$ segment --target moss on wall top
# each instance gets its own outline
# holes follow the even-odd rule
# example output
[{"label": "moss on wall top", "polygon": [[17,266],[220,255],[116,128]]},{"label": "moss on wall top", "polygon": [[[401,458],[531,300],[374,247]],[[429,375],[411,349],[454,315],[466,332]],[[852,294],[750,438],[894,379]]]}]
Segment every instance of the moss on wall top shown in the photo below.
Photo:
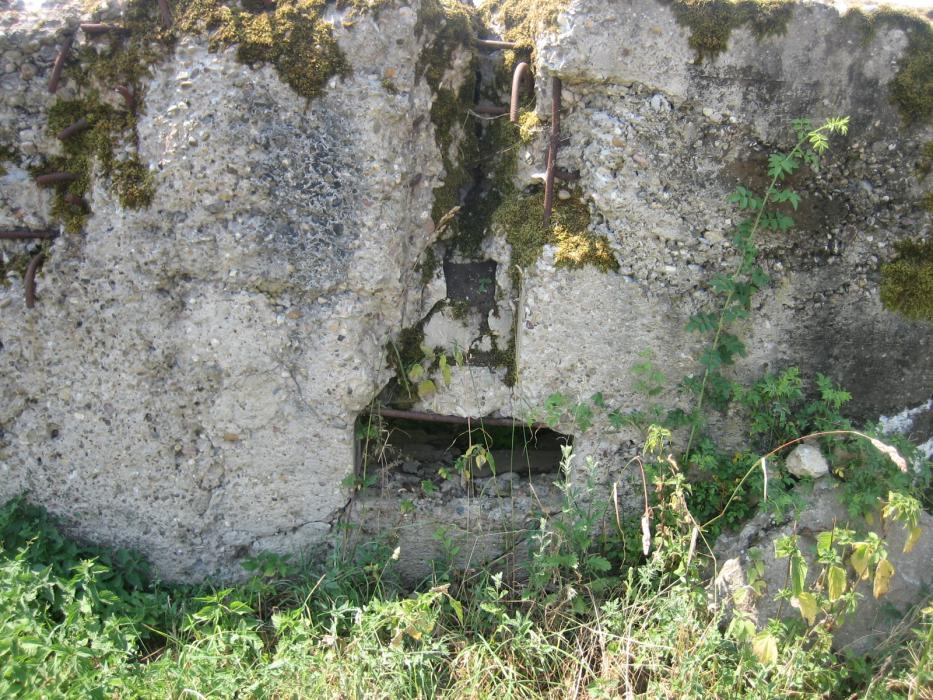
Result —
[{"label": "moss on wall top", "polygon": [[179,3],[176,24],[178,32],[199,33],[210,30],[209,47],[215,50],[237,45],[237,60],[252,66],[265,63],[274,66],[281,79],[300,95],[308,99],[320,96],[331,76],[350,72],[349,64],[334,39],[331,25],[321,18],[327,3],[323,0],[279,0],[274,7],[261,6],[261,11],[241,10],[235,6],[214,0],[189,0]]},{"label": "moss on wall top", "polygon": [[925,16],[902,9],[882,8],[869,14],[857,9],[852,9],[843,18],[846,23],[857,28],[862,34],[864,43],[868,43],[882,27],[901,29],[908,37],[908,46],[900,60],[898,71],[888,86],[891,99],[906,125],[928,123],[933,115],[933,26]]},{"label": "moss on wall top", "polygon": [[552,30],[556,25],[559,14],[570,5],[571,0],[487,0],[482,7],[482,12],[487,24],[501,28],[503,39],[518,43],[518,48],[534,50],[537,37],[543,33]]},{"label": "moss on wall top", "polygon": [[881,300],[886,308],[900,313],[913,320],[933,321],[933,240],[919,241],[905,240],[894,245],[899,257],[881,267],[882,280],[880,291]]},{"label": "moss on wall top", "polygon": [[688,44],[696,51],[698,62],[712,58],[727,50],[731,32],[740,27],[747,27],[757,39],[784,34],[792,14],[793,0],[676,0],[661,0],[670,6],[678,23],[689,28],[691,33]]}]

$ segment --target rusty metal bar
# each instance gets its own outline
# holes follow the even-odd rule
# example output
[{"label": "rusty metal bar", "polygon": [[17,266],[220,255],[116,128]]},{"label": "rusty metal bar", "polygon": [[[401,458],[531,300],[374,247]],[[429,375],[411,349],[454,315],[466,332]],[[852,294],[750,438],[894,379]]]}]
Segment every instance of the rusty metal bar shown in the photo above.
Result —
[{"label": "rusty metal bar", "polygon": [[475,39],[475,45],[480,48],[497,49],[514,49],[518,46],[516,42],[503,41],[499,40]]},{"label": "rusty metal bar", "polygon": [[75,134],[90,128],[90,124],[86,118],[82,118],[65,128],[59,133],[57,137],[59,140],[64,141]]},{"label": "rusty metal bar", "polygon": [[135,110],[135,96],[132,90],[128,86],[120,85],[113,89],[122,96],[128,111],[133,113]]},{"label": "rusty metal bar", "polygon": [[549,145],[547,159],[547,171],[545,183],[544,214],[543,226],[548,227],[553,206],[555,172],[560,131],[561,81],[558,77],[552,77],[552,113]]},{"label": "rusty metal bar", "polygon": [[96,36],[111,32],[121,32],[128,31],[124,28],[116,25],[103,23],[83,23],[79,25],[81,30],[86,34],[90,36]]},{"label": "rusty metal bar", "polygon": [[40,230],[15,229],[0,231],[0,240],[17,240],[40,239],[53,239],[58,237],[58,233],[51,230]]},{"label": "rusty metal bar", "polygon": [[514,69],[511,91],[510,112],[510,121],[517,124],[519,115],[519,102],[522,80],[526,78],[530,78],[530,69],[528,63],[524,62],[520,62]]},{"label": "rusty metal bar", "polygon": [[55,60],[51,76],[48,85],[48,91],[53,94],[57,91],[61,77],[65,62],[71,49],[74,39],[74,34],[70,34],[66,38]]},{"label": "rusty metal bar", "polygon": [[35,303],[35,275],[38,267],[44,256],[43,252],[39,252],[31,259],[26,270],[24,279],[25,293],[25,299],[26,307],[30,309],[34,307]]},{"label": "rusty metal bar", "polygon": [[173,20],[170,8],[167,0],[158,0],[158,4],[163,24],[166,27],[171,27]]},{"label": "rusty metal bar", "polygon": [[437,414],[417,411],[386,408],[379,408],[372,413],[388,418],[396,418],[438,423],[461,424],[471,424],[501,427],[529,427],[535,429],[550,428],[546,424],[538,423],[531,423],[510,418],[497,418],[493,417],[477,418]]},{"label": "rusty metal bar", "polygon": [[566,182],[575,182],[580,180],[580,173],[577,171],[571,171],[561,168],[555,167],[554,171],[554,175],[556,179]]},{"label": "rusty metal bar", "polygon": [[87,202],[81,197],[73,193],[66,193],[63,198],[66,203],[76,207],[84,208],[88,208]]},{"label": "rusty metal bar", "polygon": [[72,182],[78,179],[78,175],[67,172],[55,172],[37,176],[35,179],[36,185],[45,186]]},{"label": "rusty metal bar", "polygon": [[491,105],[476,105],[471,110],[477,114],[499,117],[510,113],[502,107]]}]

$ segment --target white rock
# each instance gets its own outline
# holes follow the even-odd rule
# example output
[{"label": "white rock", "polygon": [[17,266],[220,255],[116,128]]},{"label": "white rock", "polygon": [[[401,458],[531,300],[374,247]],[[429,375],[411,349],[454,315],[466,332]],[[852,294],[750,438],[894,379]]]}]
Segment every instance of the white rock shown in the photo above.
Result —
[{"label": "white rock", "polygon": [[801,444],[794,449],[786,460],[786,466],[789,472],[794,475],[800,477],[805,477],[818,478],[828,472],[828,464],[818,448],[805,444]]}]

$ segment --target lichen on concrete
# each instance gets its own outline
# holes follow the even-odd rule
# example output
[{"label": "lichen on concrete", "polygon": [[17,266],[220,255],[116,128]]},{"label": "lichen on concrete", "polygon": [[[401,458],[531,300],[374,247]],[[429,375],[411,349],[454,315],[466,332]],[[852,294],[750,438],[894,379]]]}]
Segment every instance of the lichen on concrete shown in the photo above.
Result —
[{"label": "lichen on concrete", "polygon": [[907,318],[915,320],[933,321],[933,240],[920,241],[906,240],[895,244],[898,258],[881,266],[882,280],[880,290],[881,300],[888,309],[902,314]]}]

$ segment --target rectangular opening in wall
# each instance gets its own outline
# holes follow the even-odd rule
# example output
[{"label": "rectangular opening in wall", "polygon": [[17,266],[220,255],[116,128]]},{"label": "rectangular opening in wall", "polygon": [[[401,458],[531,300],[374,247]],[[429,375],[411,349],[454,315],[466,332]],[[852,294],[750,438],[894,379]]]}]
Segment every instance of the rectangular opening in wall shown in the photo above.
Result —
[{"label": "rectangular opening in wall", "polygon": [[[358,484],[366,490],[377,488],[394,492],[407,491],[417,496],[441,493],[453,496],[480,493],[490,480],[503,484],[529,480],[539,475],[557,475],[560,469],[561,445],[572,445],[572,437],[541,426],[532,426],[507,418],[466,418],[388,410],[383,414],[363,414],[358,422],[357,433],[359,439],[357,475]],[[501,496],[501,489],[495,489],[494,493]]]}]

